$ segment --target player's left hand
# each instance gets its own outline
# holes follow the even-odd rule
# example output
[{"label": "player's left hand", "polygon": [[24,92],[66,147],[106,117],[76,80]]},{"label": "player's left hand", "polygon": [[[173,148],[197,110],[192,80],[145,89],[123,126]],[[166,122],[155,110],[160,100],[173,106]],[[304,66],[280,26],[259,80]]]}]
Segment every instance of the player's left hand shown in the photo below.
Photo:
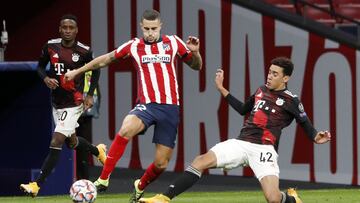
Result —
[{"label": "player's left hand", "polygon": [[186,45],[189,50],[193,52],[197,52],[199,51],[200,43],[199,39],[198,38],[193,36],[189,36],[187,42],[186,40]]},{"label": "player's left hand", "polygon": [[85,111],[93,106],[94,102],[93,96],[87,95],[84,100],[84,109]]},{"label": "player's left hand", "polygon": [[326,131],[319,131],[315,137],[314,142],[315,140],[315,143],[319,144],[323,144],[331,140],[331,136],[330,132]]}]

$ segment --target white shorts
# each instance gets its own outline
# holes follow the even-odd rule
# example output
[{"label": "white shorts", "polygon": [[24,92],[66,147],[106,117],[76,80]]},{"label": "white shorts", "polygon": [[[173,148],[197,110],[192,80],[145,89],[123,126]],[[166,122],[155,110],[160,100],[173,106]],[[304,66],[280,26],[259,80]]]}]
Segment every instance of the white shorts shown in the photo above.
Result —
[{"label": "white shorts", "polygon": [[78,118],[80,117],[84,110],[83,104],[80,105],[75,107],[68,108],[58,109],[53,108],[53,115],[54,121],[56,126],[54,131],[63,134],[67,137],[70,137],[74,132],[75,134],[75,130],[79,125],[77,122]]},{"label": "white shorts", "polygon": [[217,158],[217,168],[223,168],[224,170],[228,170],[242,166],[250,166],[259,181],[264,177],[270,175],[274,175],[279,177],[278,155],[273,146],[269,145],[256,144],[236,139],[229,139],[229,140],[219,143],[214,146],[210,150],[214,152]]}]

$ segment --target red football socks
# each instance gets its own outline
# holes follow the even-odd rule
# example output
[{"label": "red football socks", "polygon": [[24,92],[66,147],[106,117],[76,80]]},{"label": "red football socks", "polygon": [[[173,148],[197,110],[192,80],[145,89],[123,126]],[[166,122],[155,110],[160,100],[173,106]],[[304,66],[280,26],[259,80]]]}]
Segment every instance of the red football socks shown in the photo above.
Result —
[{"label": "red football socks", "polygon": [[164,170],[165,169],[160,169],[155,166],[153,162],[147,169],[141,178],[139,183],[138,185],[138,189],[143,190],[144,190],[146,186],[156,179]]},{"label": "red football socks", "polygon": [[100,178],[104,180],[108,179],[110,175],[114,169],[117,162],[120,159],[124,152],[129,141],[129,140],[121,136],[119,135],[121,134],[117,134],[116,133],[115,138],[112,143],[108,153],[107,158],[103,167],[103,169]]}]

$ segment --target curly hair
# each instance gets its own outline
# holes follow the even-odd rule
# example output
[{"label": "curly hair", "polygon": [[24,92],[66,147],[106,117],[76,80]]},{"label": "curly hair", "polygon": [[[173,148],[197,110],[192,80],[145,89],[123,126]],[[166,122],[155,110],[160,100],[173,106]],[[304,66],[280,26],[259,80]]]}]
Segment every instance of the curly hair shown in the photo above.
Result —
[{"label": "curly hair", "polygon": [[294,66],[292,62],[289,58],[285,57],[276,57],[278,58],[274,58],[271,62],[271,64],[278,66],[284,69],[283,70],[284,75],[291,76],[294,68]]}]

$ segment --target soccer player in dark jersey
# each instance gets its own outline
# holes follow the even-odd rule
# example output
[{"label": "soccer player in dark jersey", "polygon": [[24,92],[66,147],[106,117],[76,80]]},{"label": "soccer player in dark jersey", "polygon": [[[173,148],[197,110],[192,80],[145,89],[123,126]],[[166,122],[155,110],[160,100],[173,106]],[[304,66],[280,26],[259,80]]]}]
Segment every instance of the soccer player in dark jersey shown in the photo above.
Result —
[{"label": "soccer player in dark jersey", "polygon": [[[69,82],[64,80],[64,74],[68,71],[80,67],[89,62],[93,59],[92,52],[89,47],[76,40],[76,36],[78,32],[77,21],[76,16],[68,14],[63,16],[60,20],[59,31],[61,38],[49,40],[44,46],[38,64],[38,71],[39,75],[44,82],[51,90],[51,97],[53,109],[53,115],[56,126],[50,144],[50,150],[41,168],[40,174],[35,181],[28,184],[21,184],[20,187],[24,192],[34,197],[38,194],[41,185],[50,174],[55,167],[60,155],[64,142],[70,148],[87,151],[97,157],[102,164],[106,161],[105,151],[107,147],[103,144],[94,146],[82,137],[77,137],[75,133],[75,129],[78,125],[77,121],[83,111],[89,108],[93,105],[93,94],[94,90],[97,86],[100,70],[93,71],[91,81],[90,89],[85,99],[83,99],[84,79],[84,73],[73,81]],[[50,69],[48,73],[45,72],[45,67],[50,61]]]},{"label": "soccer player in dark jersey", "polygon": [[91,62],[79,69],[66,73],[65,77],[71,80],[77,75],[86,71],[100,68],[105,66],[118,59],[131,58],[138,75],[138,104],[125,118],[119,131],[116,135],[109,150],[108,156],[99,179],[95,183],[99,191],[104,190],[108,187],[110,174],[114,169],[115,165],[122,155],[129,141],[135,136],[144,132],[151,125],[155,126],[154,130],[153,141],[156,147],[154,162],[148,167],[142,177],[134,181],[134,192],[129,201],[136,203],[143,194],[144,189],[162,173],[166,168],[171,157],[175,143],[179,118],[179,96],[175,64],[176,59],[180,58],[194,70],[200,70],[202,66],[202,60],[199,51],[199,40],[195,37],[190,36],[185,44],[177,35],[161,35],[160,32],[162,24],[160,13],[154,10],[146,10],[142,16],[140,24],[143,34],[143,38],[134,38],[118,47],[116,50],[98,57]]},{"label": "soccer player in dark jersey", "polygon": [[203,171],[210,168],[221,168],[228,170],[241,166],[250,166],[260,183],[267,202],[276,203],[297,203],[302,202],[295,191],[292,187],[285,192],[280,191],[279,186],[279,172],[277,146],[281,133],[282,129],[289,125],[294,118],[301,126],[312,141],[318,144],[322,144],[328,142],[332,135],[327,131],[317,131],[310,122],[298,97],[290,92],[287,88],[287,84],[293,71],[293,64],[288,58],[282,57],[272,59],[268,74],[266,84],[258,88],[254,94],[243,103],[231,95],[228,90],[223,87],[223,70],[218,68],[215,79],[216,87],[229,104],[241,115],[250,114],[243,127],[237,139],[231,139],[217,144],[206,153],[195,158],[192,163],[186,170],[174,183],[170,185],[165,193],[149,198],[141,198],[140,203],[166,203],[192,186],[199,180]]}]

